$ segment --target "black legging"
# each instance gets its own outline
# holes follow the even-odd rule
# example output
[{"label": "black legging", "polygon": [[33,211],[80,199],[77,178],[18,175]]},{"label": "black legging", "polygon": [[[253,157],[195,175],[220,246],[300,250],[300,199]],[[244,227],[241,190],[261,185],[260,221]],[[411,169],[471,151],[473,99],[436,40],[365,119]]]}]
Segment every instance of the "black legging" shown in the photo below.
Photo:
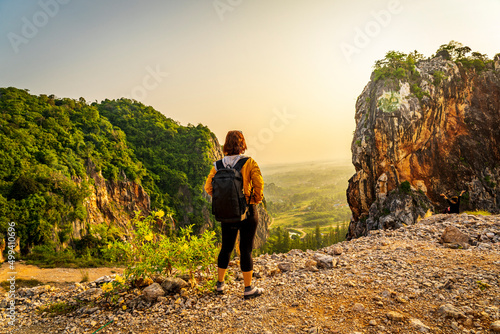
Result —
[{"label": "black legging", "polygon": [[218,268],[227,269],[230,260],[230,256],[233,251],[238,232],[240,230],[240,242],[239,246],[240,252],[240,267],[243,272],[248,272],[253,270],[253,264],[252,253],[254,237],[257,229],[258,221],[258,216],[257,205],[249,205],[249,216],[243,221],[236,223],[221,223],[222,233],[222,243],[221,250],[218,257]]}]

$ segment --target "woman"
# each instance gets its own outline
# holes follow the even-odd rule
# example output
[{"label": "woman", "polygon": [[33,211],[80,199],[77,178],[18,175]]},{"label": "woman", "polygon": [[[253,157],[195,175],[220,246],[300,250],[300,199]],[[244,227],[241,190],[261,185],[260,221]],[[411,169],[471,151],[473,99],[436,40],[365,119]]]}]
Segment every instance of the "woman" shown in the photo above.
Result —
[{"label": "woman", "polygon": [[[258,204],[262,202],[263,196],[263,179],[257,163],[249,157],[241,169],[241,174],[243,178],[243,189],[249,209],[249,213],[246,219],[240,222],[234,223],[221,223],[222,235],[222,244],[218,259],[218,279],[216,289],[218,293],[224,293],[224,279],[237,236],[240,231],[240,241],[239,245],[240,253],[240,265],[243,275],[245,289],[244,294],[245,299],[256,297],[263,293],[263,289],[252,287],[253,262],[252,255],[253,243],[258,223],[258,212],[257,208]],[[245,140],[241,131],[228,131],[223,148],[224,157],[222,160],[224,167],[233,167],[240,159],[245,157],[243,154],[247,148]],[[217,171],[216,163],[215,162],[206,182],[205,189],[209,195],[213,194],[212,179]]]},{"label": "woman", "polygon": [[446,199],[449,205],[449,207],[447,207],[443,213],[451,214],[456,213],[456,214],[460,213],[460,199],[465,191],[464,189],[458,196],[454,196],[450,199],[444,194],[442,194],[440,195]]}]

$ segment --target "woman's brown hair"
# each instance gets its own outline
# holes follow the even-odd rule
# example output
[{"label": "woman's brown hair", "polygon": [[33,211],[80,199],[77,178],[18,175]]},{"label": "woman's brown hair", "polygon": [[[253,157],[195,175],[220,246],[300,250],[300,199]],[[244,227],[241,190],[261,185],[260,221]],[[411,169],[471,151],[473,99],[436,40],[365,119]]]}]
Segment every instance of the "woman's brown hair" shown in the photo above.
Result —
[{"label": "woman's brown hair", "polygon": [[243,135],[241,131],[233,130],[235,131],[229,131],[226,136],[225,142],[223,148],[223,153],[226,155],[236,155],[244,153],[247,148],[247,146]]}]

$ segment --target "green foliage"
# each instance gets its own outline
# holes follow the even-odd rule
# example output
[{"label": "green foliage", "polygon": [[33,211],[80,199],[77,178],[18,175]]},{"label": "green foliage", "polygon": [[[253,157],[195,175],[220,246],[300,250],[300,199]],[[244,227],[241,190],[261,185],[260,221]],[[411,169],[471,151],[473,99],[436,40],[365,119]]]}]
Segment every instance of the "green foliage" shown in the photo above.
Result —
[{"label": "green foliage", "polygon": [[406,194],[410,194],[411,192],[411,184],[407,181],[403,181],[399,186],[399,190],[404,193]]},{"label": "green foliage", "polygon": [[441,83],[443,79],[447,79],[447,77],[443,71],[437,71],[433,72],[433,78],[434,78],[433,83],[436,87],[437,86]]},{"label": "green foliage", "polygon": [[[43,285],[43,282],[40,281],[35,279],[28,279],[16,278],[15,283],[16,289],[26,288],[30,288],[38,286]],[[1,287],[6,291],[10,290],[11,281],[3,281],[1,282],[0,283],[0,287]]]},{"label": "green foliage", "polygon": [[86,167],[91,160],[106,178],[119,178],[119,171],[123,171],[129,178],[139,180],[145,172],[134,157],[124,138],[124,134],[101,116],[95,107],[87,105],[84,100],[58,99],[44,95],[36,96],[31,95],[26,91],[13,88],[0,88],[0,149],[0,200],[3,204],[0,219],[0,233],[5,230],[6,222],[11,221],[16,223],[17,236],[21,238],[21,247],[24,254],[34,246],[42,244],[56,246],[68,240],[72,230],[72,222],[86,219],[86,211],[83,206],[83,200],[90,195],[90,185],[86,176]]},{"label": "green foliage", "polygon": [[[93,179],[87,175],[87,170],[94,170],[101,173],[107,181],[130,180],[143,185],[151,198],[153,209],[160,209],[183,222],[187,219],[198,228],[205,223],[201,213],[208,204],[202,196],[204,180],[211,166],[209,154],[212,148],[212,133],[204,126],[182,126],[150,107],[129,100],[105,101],[88,105],[83,98],[76,100],[45,95],[35,96],[26,91],[12,88],[0,88],[0,160],[0,236],[6,231],[8,222],[15,222],[23,257],[31,252],[30,260],[39,263],[47,260],[47,265],[55,265],[57,257],[65,258],[72,265],[82,265],[89,258],[101,256],[99,248],[120,236],[120,231],[112,229],[113,221],[109,226],[89,228],[88,233],[80,240],[72,238],[74,222],[83,222],[88,218],[84,202],[91,193]],[[61,252],[69,244],[73,249]],[[45,254],[40,249],[48,250]]]},{"label": "green foliage", "polygon": [[417,83],[413,83],[410,88],[411,92],[420,100],[425,96],[430,97],[430,95],[427,91],[423,91]]},{"label": "green foliage", "polygon": [[259,254],[285,253],[293,249],[299,249],[304,251],[308,250],[314,250],[329,246],[339,242],[344,241],[348,230],[348,224],[338,224],[335,229],[331,227],[325,231],[321,231],[319,224],[316,224],[314,232],[308,233],[302,238],[295,233],[293,229],[288,229],[279,227],[270,231],[270,236],[264,245],[255,252]]},{"label": "green foliage", "polygon": [[315,233],[315,228],[318,224],[324,234],[332,226],[341,225],[350,220],[352,214],[346,201],[345,190],[347,186],[347,181],[353,172],[352,166],[348,166],[346,161],[346,165],[340,165],[332,163],[305,164],[276,166],[264,169],[263,173],[266,184],[264,191],[267,202],[267,210],[273,218],[270,234],[273,235],[274,231],[279,227],[290,232],[298,232],[298,236]]},{"label": "green foliage", "polygon": [[56,250],[52,245],[38,245],[33,247],[32,251],[25,258],[27,264],[36,265],[40,267],[47,268],[65,267],[72,268],[108,266],[107,265],[111,264],[100,257],[95,255],[93,257],[90,249],[86,249],[89,251],[79,257],[73,248],[69,247],[63,250]]},{"label": "green foliage", "polygon": [[493,215],[490,212],[481,210],[478,210],[474,211],[464,211],[464,213],[466,213],[470,215],[477,215],[488,216]]},{"label": "green foliage", "polygon": [[181,228],[177,236],[168,237],[162,234],[155,233],[155,227],[164,214],[161,210],[145,218],[137,215],[133,222],[134,231],[133,236],[129,242],[116,241],[111,243],[103,250],[106,257],[113,261],[121,261],[127,264],[125,275],[127,280],[158,276],[159,275],[188,274],[193,282],[199,283],[202,290],[210,285],[215,275],[215,266],[218,249],[214,243],[215,231],[206,231],[200,235],[193,235],[192,226]]},{"label": "green foliage", "polygon": [[399,108],[401,104],[401,97],[399,93],[392,91],[388,91],[390,92],[386,92],[377,100],[377,105],[383,112],[387,113],[391,113],[399,109]]},{"label": "green foliage", "polygon": [[359,139],[355,141],[355,143],[357,146],[361,146],[361,140]]},{"label": "green foliage", "polygon": [[45,306],[40,306],[37,311],[37,313],[41,314],[45,312],[46,312],[51,316],[64,315],[72,312],[82,306],[78,304],[77,303],[73,304],[63,301],[64,302],[55,302]]},{"label": "green foliage", "polygon": [[[470,69],[475,69],[478,73],[487,69],[486,63],[487,64],[491,62],[486,55],[478,52],[472,52],[471,48],[467,46],[464,46],[460,43],[452,40],[447,44],[443,44],[438,48],[437,53],[444,50],[448,52],[450,55],[451,60],[457,63],[461,63],[465,68]],[[471,56],[467,56],[470,52]]]},{"label": "green foliage", "polygon": [[391,79],[406,79],[404,78],[418,79],[419,75],[415,68],[415,64],[420,60],[423,59],[423,55],[415,51],[411,53],[407,54],[397,51],[388,51],[385,58],[375,62],[374,69],[374,75],[375,73],[374,81],[390,78]]},{"label": "green foliage", "polygon": [[467,46],[463,46],[463,44],[453,40],[448,43],[449,44],[444,44],[440,46],[436,52],[436,54],[442,51],[447,51],[450,56],[451,60],[455,60],[462,59],[467,56],[465,55],[471,52],[471,48]]},{"label": "green foliage", "polygon": [[491,188],[495,188],[497,184],[493,181],[489,175],[487,175],[484,179],[484,180],[489,187]]},{"label": "green foliage", "polygon": [[477,283],[479,289],[482,291],[487,290],[485,289],[491,288],[491,285],[485,282],[483,282],[479,280],[475,282]]}]

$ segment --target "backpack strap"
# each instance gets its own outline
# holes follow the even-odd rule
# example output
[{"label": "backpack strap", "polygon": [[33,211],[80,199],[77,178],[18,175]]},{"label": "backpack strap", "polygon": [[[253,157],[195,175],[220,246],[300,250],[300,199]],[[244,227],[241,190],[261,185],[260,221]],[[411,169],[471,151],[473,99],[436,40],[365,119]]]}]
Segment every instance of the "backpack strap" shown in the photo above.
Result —
[{"label": "backpack strap", "polygon": [[250,158],[246,157],[245,158],[241,158],[235,165],[233,168],[238,171],[240,171],[243,166],[247,161]]},{"label": "backpack strap", "polygon": [[216,169],[217,171],[223,169],[224,169],[224,167],[222,161],[223,160],[217,160],[216,163]]}]

